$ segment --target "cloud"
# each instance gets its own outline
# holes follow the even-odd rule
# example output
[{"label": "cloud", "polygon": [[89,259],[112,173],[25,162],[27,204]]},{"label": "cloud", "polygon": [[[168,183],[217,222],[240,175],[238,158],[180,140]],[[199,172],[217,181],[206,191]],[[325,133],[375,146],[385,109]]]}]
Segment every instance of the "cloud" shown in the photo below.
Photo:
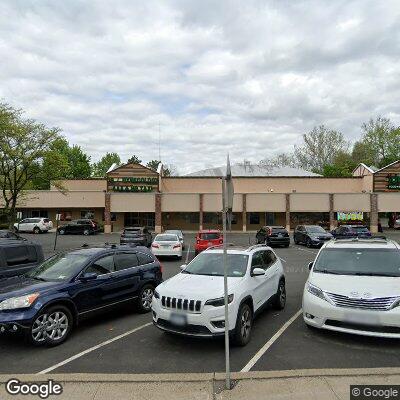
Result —
[{"label": "cloud", "polygon": [[361,123],[378,114],[390,117],[394,123],[400,124],[399,58],[400,50],[400,3],[394,0],[379,2],[366,0],[350,1],[241,1],[237,0],[169,1],[95,1],[71,0],[67,2],[7,0],[0,2],[0,58],[0,98],[27,111],[28,115],[52,126],[59,126],[72,143],[80,145],[97,161],[106,151],[117,151],[123,160],[136,153],[145,161],[158,157],[158,132],[160,127],[162,160],[175,164],[182,173],[222,163],[228,150],[233,161],[258,160],[290,149],[301,140],[301,135],[321,123],[342,131],[350,141],[359,138]]}]

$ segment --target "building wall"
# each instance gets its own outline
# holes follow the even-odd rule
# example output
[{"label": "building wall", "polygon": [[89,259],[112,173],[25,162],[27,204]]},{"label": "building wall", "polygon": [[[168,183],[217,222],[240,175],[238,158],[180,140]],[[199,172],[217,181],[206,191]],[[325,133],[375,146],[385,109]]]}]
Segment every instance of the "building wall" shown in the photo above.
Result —
[{"label": "building wall", "polygon": [[155,193],[111,193],[111,212],[155,212]]},{"label": "building wall", "polygon": [[[63,189],[71,191],[103,191],[107,189],[107,179],[78,179],[76,180],[63,180],[59,181],[59,182]],[[59,189],[52,183],[50,186],[50,190],[58,191]]]},{"label": "building wall", "polygon": [[400,191],[395,189],[388,189],[388,176],[391,175],[400,175],[400,161],[397,162],[392,164],[375,173],[373,177],[374,183],[374,191],[377,192],[395,192],[400,193]]}]

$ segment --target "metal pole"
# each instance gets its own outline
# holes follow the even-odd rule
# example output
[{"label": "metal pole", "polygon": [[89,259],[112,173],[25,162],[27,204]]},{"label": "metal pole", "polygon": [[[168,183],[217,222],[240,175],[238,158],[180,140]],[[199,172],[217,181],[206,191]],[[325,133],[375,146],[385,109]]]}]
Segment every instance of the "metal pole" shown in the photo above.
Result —
[{"label": "metal pole", "polygon": [[227,232],[226,219],[227,215],[226,192],[226,182],[224,177],[222,183],[223,220],[223,258],[224,280],[224,294],[225,316],[225,352],[226,374],[226,381],[225,383],[226,389],[231,390],[230,374],[229,335],[229,328],[228,305],[228,288],[227,265],[227,238],[226,236]]},{"label": "metal pole", "polygon": [[55,238],[53,251],[57,250],[56,249],[57,241],[58,233],[59,219],[57,215],[56,219],[57,217],[56,222],[56,233]]}]

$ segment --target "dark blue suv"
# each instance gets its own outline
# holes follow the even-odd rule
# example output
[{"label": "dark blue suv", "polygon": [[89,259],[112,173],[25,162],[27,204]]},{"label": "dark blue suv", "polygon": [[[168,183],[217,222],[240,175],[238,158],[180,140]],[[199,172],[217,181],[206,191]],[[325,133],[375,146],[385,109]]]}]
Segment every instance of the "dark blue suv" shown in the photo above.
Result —
[{"label": "dark blue suv", "polygon": [[24,275],[0,280],[0,332],[24,332],[29,341],[36,345],[55,346],[65,341],[73,327],[83,319],[122,304],[133,302],[139,312],[145,313],[151,311],[151,302],[155,287],[162,282],[162,266],[147,248],[122,245],[110,245],[105,247],[85,248],[55,255]]}]

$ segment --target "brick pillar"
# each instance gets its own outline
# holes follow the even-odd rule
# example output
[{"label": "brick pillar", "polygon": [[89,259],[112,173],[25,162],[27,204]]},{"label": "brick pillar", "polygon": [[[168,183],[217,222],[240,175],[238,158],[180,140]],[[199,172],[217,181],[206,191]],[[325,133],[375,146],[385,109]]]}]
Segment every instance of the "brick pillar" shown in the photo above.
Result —
[{"label": "brick pillar", "polygon": [[330,230],[334,230],[336,227],[336,222],[334,218],[334,194],[329,194],[329,218]]},{"label": "brick pillar", "polygon": [[161,233],[162,231],[162,217],[161,198],[161,193],[157,192],[155,195],[155,233]]},{"label": "brick pillar", "polygon": [[287,194],[285,195],[286,199],[286,211],[285,215],[286,223],[286,228],[289,233],[290,229],[290,194]]},{"label": "brick pillar", "polygon": [[378,197],[376,193],[371,193],[370,196],[370,229],[371,233],[377,233],[378,231]]},{"label": "brick pillar", "polygon": [[204,198],[203,194],[199,194],[199,230],[202,230],[203,228],[203,196]]},{"label": "brick pillar", "polygon": [[105,205],[104,220],[105,218],[104,225],[104,233],[111,233],[112,231],[111,218],[111,193],[107,192],[105,194]]},{"label": "brick pillar", "polygon": [[247,217],[246,194],[243,194],[242,197],[242,218],[243,228],[243,232],[246,232],[247,230]]}]

